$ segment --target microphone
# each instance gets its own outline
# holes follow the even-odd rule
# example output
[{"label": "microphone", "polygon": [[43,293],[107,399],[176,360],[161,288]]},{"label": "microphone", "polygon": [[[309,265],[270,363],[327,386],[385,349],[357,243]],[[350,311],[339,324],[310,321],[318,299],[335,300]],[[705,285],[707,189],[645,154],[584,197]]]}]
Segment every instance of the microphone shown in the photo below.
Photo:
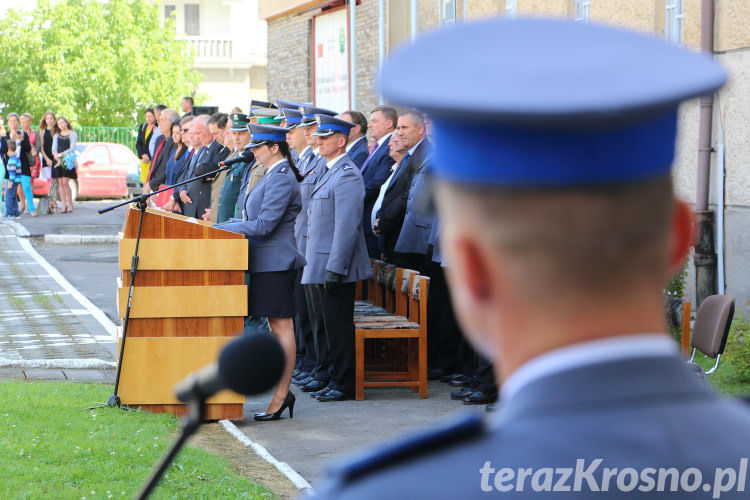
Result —
[{"label": "microphone", "polygon": [[249,163],[254,159],[254,155],[251,150],[245,150],[242,154],[232,159],[220,162],[219,161],[219,166],[229,166],[239,162],[245,162]]},{"label": "microphone", "polygon": [[281,377],[285,362],[284,352],[275,336],[264,331],[257,331],[251,334],[243,336],[226,345],[219,356],[218,363],[214,363],[190,374],[175,386],[175,395],[180,401],[187,403],[197,400],[204,401],[224,389],[229,389],[240,394],[247,395],[259,394],[273,387]]}]

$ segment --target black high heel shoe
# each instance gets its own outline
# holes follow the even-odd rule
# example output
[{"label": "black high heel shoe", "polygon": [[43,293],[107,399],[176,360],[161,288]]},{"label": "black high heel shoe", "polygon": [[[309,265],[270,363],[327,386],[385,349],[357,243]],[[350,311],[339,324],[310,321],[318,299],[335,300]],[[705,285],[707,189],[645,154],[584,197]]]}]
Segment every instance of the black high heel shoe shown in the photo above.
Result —
[{"label": "black high heel shoe", "polygon": [[282,413],[288,406],[289,410],[290,419],[293,418],[293,410],[296,399],[293,393],[288,392],[280,408],[276,412],[272,413],[256,413],[254,416],[254,420],[259,421],[269,421],[276,420],[280,419]]}]

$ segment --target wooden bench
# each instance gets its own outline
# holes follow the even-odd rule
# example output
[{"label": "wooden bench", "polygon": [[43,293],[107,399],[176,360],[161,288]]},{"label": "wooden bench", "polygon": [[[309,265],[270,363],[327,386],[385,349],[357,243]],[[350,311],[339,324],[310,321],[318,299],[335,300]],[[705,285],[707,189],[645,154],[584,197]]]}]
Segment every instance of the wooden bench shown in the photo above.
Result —
[{"label": "wooden bench", "polygon": [[[355,307],[355,396],[357,400],[364,400],[364,387],[389,387],[396,386],[409,387],[414,391],[418,391],[421,398],[427,398],[427,346],[426,327],[429,278],[418,275],[416,271],[401,269],[377,261],[372,263],[376,271],[372,284],[368,283],[368,302],[359,301]],[[366,370],[366,362],[372,360],[374,355],[366,356],[366,343],[367,339],[399,339],[406,340],[405,351],[405,361],[400,368],[388,370]]]}]

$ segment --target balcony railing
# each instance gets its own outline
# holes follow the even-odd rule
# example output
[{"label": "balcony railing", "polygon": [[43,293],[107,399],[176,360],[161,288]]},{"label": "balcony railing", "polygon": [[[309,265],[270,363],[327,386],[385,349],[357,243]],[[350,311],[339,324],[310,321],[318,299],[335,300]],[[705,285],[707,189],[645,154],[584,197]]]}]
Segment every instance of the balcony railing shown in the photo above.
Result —
[{"label": "balcony railing", "polygon": [[196,62],[231,62],[233,59],[233,45],[231,39],[222,39],[203,37],[185,37],[184,39],[189,42],[194,53]]}]

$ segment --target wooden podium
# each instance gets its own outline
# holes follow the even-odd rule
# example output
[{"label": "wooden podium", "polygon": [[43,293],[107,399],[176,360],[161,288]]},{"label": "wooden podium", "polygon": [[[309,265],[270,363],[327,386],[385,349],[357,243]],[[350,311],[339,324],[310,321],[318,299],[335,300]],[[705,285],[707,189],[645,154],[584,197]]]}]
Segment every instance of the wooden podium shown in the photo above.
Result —
[{"label": "wooden podium", "polygon": [[[221,348],[235,336],[242,332],[244,319],[247,314],[247,290],[243,275],[248,266],[248,244],[243,235],[210,227],[210,223],[158,210],[147,209],[143,221],[137,271],[118,391],[123,405],[158,413],[167,412],[180,416],[188,411],[174,396],[173,387],[189,373],[217,360]],[[140,211],[130,206],[127,212],[119,245],[118,312],[121,319],[125,317],[130,280],[130,268],[136,240]],[[242,419],[245,397],[227,390],[221,392],[208,400],[206,420]]]}]

